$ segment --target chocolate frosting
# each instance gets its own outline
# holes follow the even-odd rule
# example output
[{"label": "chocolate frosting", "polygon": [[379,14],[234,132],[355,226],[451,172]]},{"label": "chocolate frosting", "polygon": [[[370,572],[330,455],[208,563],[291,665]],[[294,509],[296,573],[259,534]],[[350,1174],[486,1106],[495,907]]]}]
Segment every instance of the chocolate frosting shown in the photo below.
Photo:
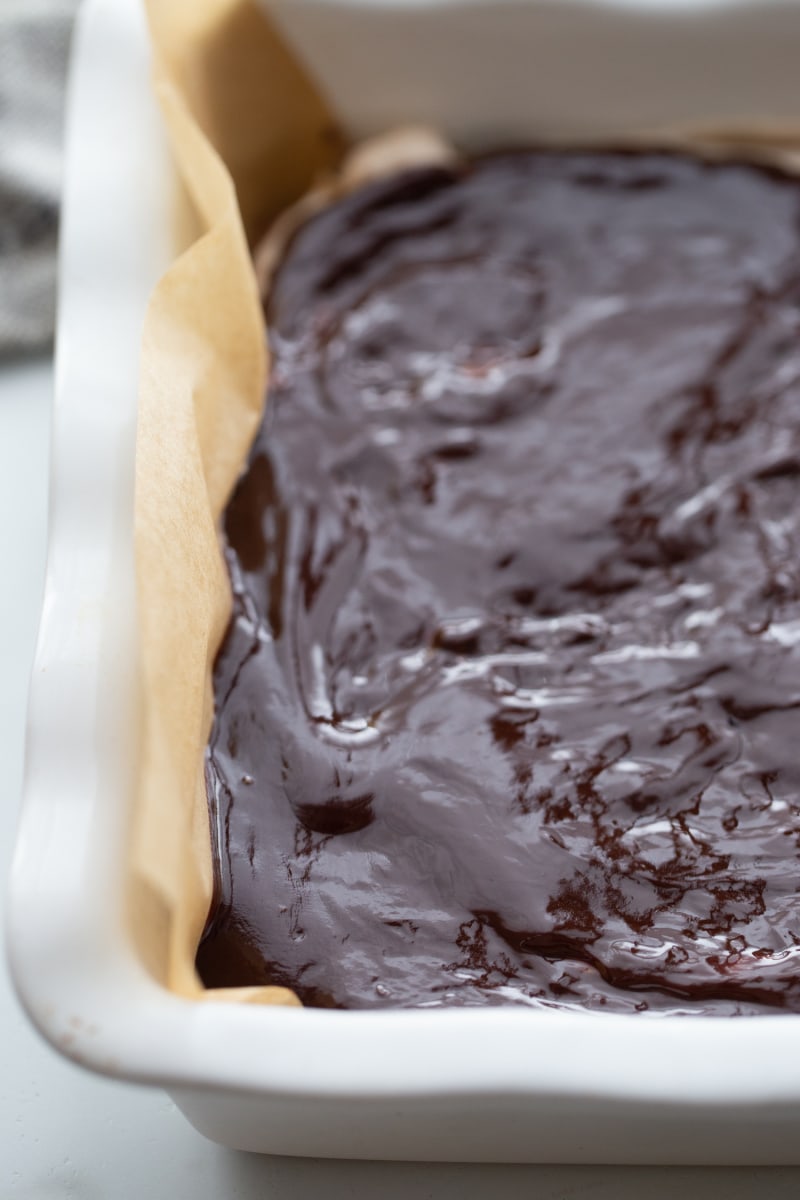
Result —
[{"label": "chocolate frosting", "polygon": [[266,305],[273,361],[265,419],[224,521],[235,608],[215,672],[216,710],[206,775],[218,850],[218,892],[197,962],[206,985],[287,984],[306,1004],[358,1008],[506,1003],[735,1014],[800,1008],[800,184],[752,164],[707,164],[676,154],[527,153],[492,156],[457,169],[423,169],[367,186],[313,218],[292,239]]}]

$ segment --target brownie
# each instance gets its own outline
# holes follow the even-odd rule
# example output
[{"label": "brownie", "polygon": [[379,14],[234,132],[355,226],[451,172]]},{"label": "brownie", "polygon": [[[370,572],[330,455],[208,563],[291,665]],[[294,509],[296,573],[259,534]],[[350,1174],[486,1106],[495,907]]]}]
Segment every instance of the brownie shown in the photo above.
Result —
[{"label": "brownie", "polygon": [[285,984],[307,1005],[358,1008],[505,1004],[731,1014],[800,1009],[800,182],[762,167],[663,153],[518,152],[484,157],[457,167],[416,169],[363,187],[311,219],[292,237],[265,303],[272,363],[264,421],[223,522],[235,609],[215,667],[216,715],[206,760],[217,857],[217,893],[197,961],[205,985]]}]

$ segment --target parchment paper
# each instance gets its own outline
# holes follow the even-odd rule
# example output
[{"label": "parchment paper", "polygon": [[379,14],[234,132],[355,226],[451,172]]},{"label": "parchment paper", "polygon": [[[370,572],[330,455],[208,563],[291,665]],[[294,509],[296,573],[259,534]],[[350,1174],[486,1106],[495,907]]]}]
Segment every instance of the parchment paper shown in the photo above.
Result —
[{"label": "parchment paper", "polygon": [[[351,155],[336,176],[329,174],[342,155],[342,141],[322,100],[252,0],[146,0],[155,54],[154,78],[195,225],[192,243],[157,285],[146,315],[142,350],[137,448],[135,549],[137,565],[142,717],[139,774],[130,837],[128,908],[133,935],[142,960],[159,983],[187,997],[283,1004],[300,1003],[284,988],[203,989],[193,964],[213,892],[211,841],[204,777],[204,754],[213,712],[211,668],[230,613],[230,591],[219,544],[219,519],[243,465],[261,415],[267,372],[266,341],[250,247],[276,216],[284,214],[258,250],[259,278],[264,287],[285,239],[298,222],[363,179],[396,167],[453,153],[435,134],[419,131],[381,140]],[[756,157],[800,172],[800,131],[755,129],[723,132],[697,129],[638,136],[634,143],[689,148],[708,156]]]}]

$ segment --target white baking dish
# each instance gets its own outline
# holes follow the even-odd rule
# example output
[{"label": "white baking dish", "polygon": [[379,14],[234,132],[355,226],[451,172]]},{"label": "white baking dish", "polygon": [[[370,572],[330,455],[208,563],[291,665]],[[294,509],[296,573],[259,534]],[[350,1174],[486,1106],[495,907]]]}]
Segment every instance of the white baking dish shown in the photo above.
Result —
[{"label": "white baking dish", "polygon": [[[63,231],[48,572],[43,617],[31,691],[25,795],[9,905],[9,945],[15,984],[34,1022],[56,1047],[93,1070],[164,1086],[200,1131],[231,1146],[286,1154],[465,1160],[648,1163],[800,1163],[800,1015],[739,1019],[654,1017],[506,1010],[423,1012],[332,1012],[181,1000],[152,983],[126,938],[122,914],[124,849],[136,750],[136,661],[132,532],[133,453],[139,340],[147,293],[172,254],[172,175],[149,80],[145,26],[136,0],[90,0],[79,23],[69,107],[69,149]],[[800,118],[800,86],[793,84],[800,52],[800,6],[794,3],[559,0],[558,4],[423,3],[280,0],[281,21],[317,69],[334,104],[362,132],[405,115],[433,119],[454,133],[477,132],[480,112],[491,116],[484,132],[518,135],[578,133],[584,115],[595,133],[637,112],[646,123],[694,116]],[[339,32],[325,59],[346,64],[344,74],[325,66],[318,52],[334,21]],[[598,45],[605,68],[592,72],[592,57],[571,58],[577,44]],[[659,38],[671,47],[652,86],[642,63],[657,64]],[[419,91],[407,91],[410,50],[419,55]],[[527,83],[542,121],[521,121]],[[623,88],[605,114],[603,85],[613,76]]]}]

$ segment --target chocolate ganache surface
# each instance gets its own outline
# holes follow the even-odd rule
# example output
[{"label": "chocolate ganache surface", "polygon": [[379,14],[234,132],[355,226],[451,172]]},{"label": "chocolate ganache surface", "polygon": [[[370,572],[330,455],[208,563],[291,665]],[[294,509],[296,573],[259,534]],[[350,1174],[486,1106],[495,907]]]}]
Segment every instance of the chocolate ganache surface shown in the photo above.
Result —
[{"label": "chocolate ganache surface", "polygon": [[266,304],[273,363],[264,423],[224,519],[235,611],[215,668],[216,715],[206,762],[211,809],[218,836],[217,898],[197,959],[206,985],[287,984],[306,1004],[355,1008],[503,1003],[731,1014],[800,1009],[800,183],[765,169],[667,154],[525,152],[487,157],[455,169],[425,168],[366,186],[311,219],[291,240]]}]

